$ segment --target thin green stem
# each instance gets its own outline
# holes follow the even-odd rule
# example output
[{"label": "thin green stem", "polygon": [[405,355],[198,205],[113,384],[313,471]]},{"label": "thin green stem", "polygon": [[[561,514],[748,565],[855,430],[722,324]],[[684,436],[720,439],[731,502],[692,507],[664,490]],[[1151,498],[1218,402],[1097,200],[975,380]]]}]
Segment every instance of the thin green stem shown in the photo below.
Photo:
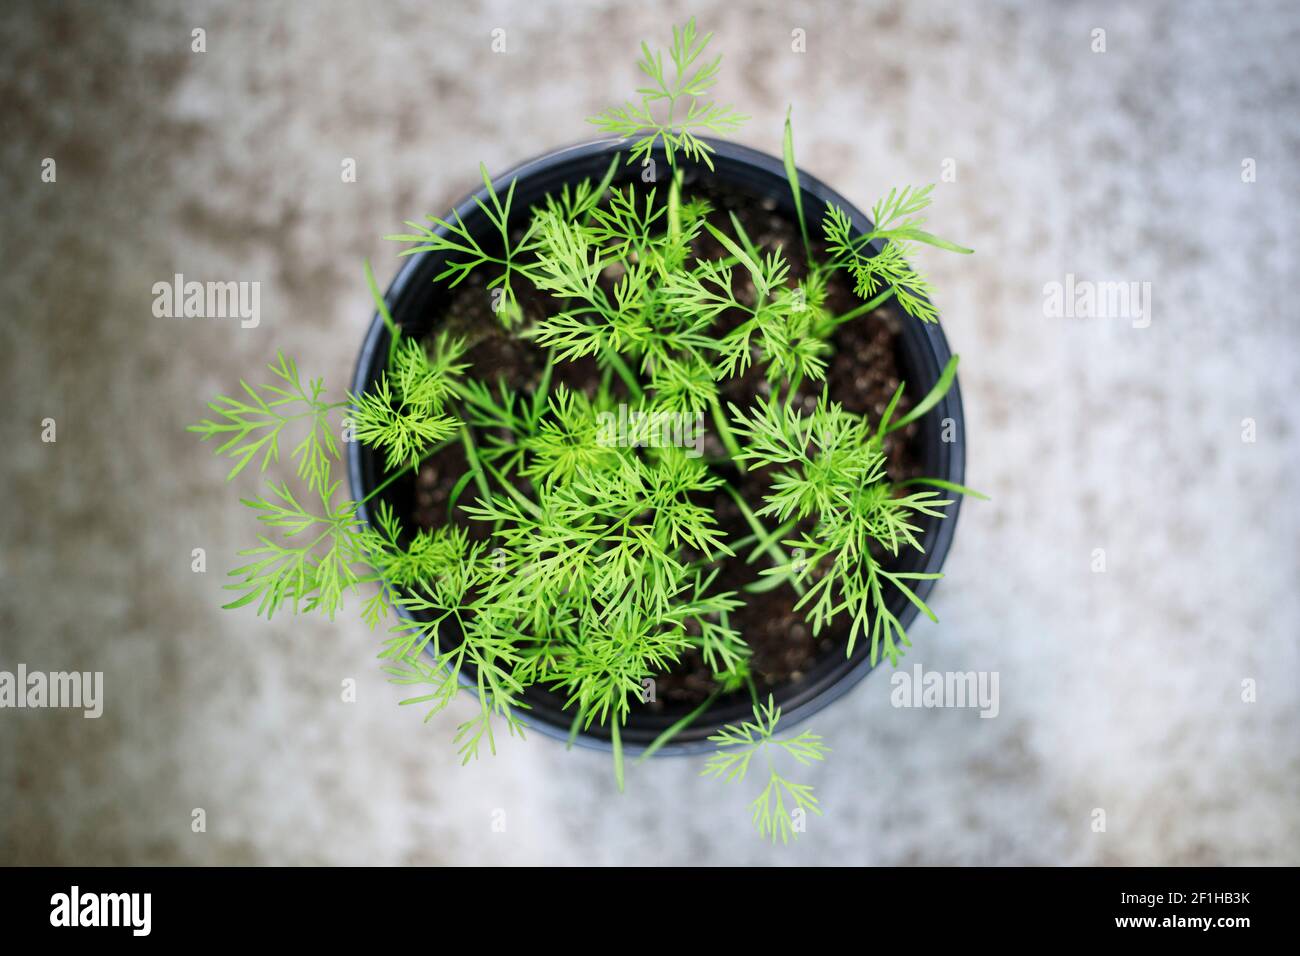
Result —
[{"label": "thin green stem", "polygon": [[524,423],[511,412],[488,401],[483,400],[471,391],[456,384],[454,391],[458,398],[468,403],[493,414],[504,417],[512,431],[518,432],[524,430]]},{"label": "thin green stem", "polygon": [[711,414],[721,440],[731,457],[732,461],[743,473],[746,469],[741,459],[741,450],[735,437],[726,420],[716,396],[711,394],[710,399]]},{"label": "thin green stem", "polygon": [[[729,483],[722,486],[736,503],[746,521],[760,541],[768,541],[764,550],[778,565],[785,566],[790,564],[789,558],[741,496]],[[802,595],[804,591],[803,584],[791,576],[790,582],[798,594]]]},{"label": "thin green stem", "polygon": [[408,473],[413,471],[430,458],[451,444],[454,439],[447,439],[430,449],[421,457],[419,461],[406,466],[391,474],[361,500],[358,504],[366,504],[390,486],[397,480]]},{"label": "thin green stem", "polygon": [[399,478],[418,467],[417,463],[405,467],[389,476],[361,500],[358,504],[366,504],[386,489]]},{"label": "thin green stem", "polygon": [[629,390],[633,398],[640,400],[644,393],[634,374],[617,352],[609,348],[602,349],[602,354],[608,363],[620,377]]},{"label": "thin green stem", "polygon": [[613,714],[610,721],[611,731],[611,742],[613,751],[615,779],[620,793],[624,792],[624,761],[617,714]]},{"label": "thin green stem", "polygon": [[392,317],[388,308],[386,301],[377,284],[369,260],[365,260],[364,265],[366,278],[374,303],[382,318],[390,334],[390,339],[388,353],[388,367],[391,367],[398,342],[401,336],[401,330]]},{"label": "thin green stem", "polygon": [[834,328],[859,316],[869,313],[877,308],[895,294],[896,287],[892,286],[870,300],[835,318],[830,321],[830,328]]},{"label": "thin green stem", "polygon": [[566,750],[571,750],[574,743],[581,729],[581,723],[585,715],[586,711],[585,705],[580,705],[572,721],[566,744]]},{"label": "thin green stem", "polygon": [[635,762],[639,765],[648,759],[683,730],[688,727],[713,705],[722,692],[720,688],[713,692],[703,703],[673,724],[657,737]]},{"label": "thin green stem", "polygon": [[792,379],[789,380],[788,385],[786,399],[786,404],[789,405],[795,398],[803,379],[803,372],[801,368],[795,374]]},{"label": "thin green stem", "polygon": [[476,483],[485,500],[490,500],[491,496],[490,488],[485,475],[468,425],[462,422],[460,433],[461,440],[464,447],[468,465],[474,471]]}]

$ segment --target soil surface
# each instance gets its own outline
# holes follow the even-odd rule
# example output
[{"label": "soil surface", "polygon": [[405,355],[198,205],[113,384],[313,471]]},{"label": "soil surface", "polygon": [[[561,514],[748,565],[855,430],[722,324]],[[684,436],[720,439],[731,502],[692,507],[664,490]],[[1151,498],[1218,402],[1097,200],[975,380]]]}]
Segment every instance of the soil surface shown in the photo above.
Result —
[{"label": "soil surface", "polygon": [[[798,596],[788,584],[758,595],[741,592],[741,587],[758,579],[762,562],[746,565],[744,549],[738,557],[724,560],[714,589],[739,592],[747,603],[731,614],[731,622],[752,650],[750,666],[759,693],[802,679],[815,661],[830,653],[844,654],[849,624],[842,617],[816,637],[795,604]],[[830,397],[848,410],[878,421],[901,380],[899,320],[887,307],[840,325],[833,335],[827,377]],[[491,310],[492,298],[480,269],[451,291],[443,314],[432,316],[429,327],[466,337],[472,376],[492,385],[499,378],[525,394],[539,382],[545,357],[542,351],[503,327]],[[395,481],[391,495],[399,512],[410,515],[418,527],[431,528],[447,522],[449,494],[467,466],[461,444],[452,443],[423,462],[415,476]],[[759,249],[782,247],[791,252],[791,280],[801,279],[804,269],[798,225],[777,212],[773,203],[758,203],[746,195],[707,188],[688,192],[687,198],[703,195],[715,208],[709,219],[719,228],[730,232],[729,213],[734,213]],[[698,653],[690,650],[673,672],[657,677],[654,709],[698,705],[717,689],[710,672]],[[891,481],[920,476],[920,455],[916,443],[916,422],[886,437],[884,447]],[[752,364],[748,372],[721,385],[722,400],[745,407],[769,391],[760,369]],[[724,491],[702,502],[715,515],[720,530],[733,542],[751,533],[739,509]],[[552,379],[593,395],[601,377],[593,359],[557,364]],[[762,469],[743,473],[724,467],[724,474],[755,511],[769,486],[769,475]],[[557,309],[557,300],[520,282],[516,285],[525,325]],[[861,303],[846,278],[838,272],[830,278],[826,307],[832,315],[845,313]],[[727,252],[708,234],[696,242],[695,255],[706,258],[724,258]],[[726,457],[706,415],[705,456]],[[742,302],[754,293],[746,270],[736,268],[736,295]],[[902,417],[920,397],[909,382],[894,417]],[[486,525],[468,520],[458,508],[450,519],[467,525],[476,539],[486,536]],[[811,410],[821,389],[802,388],[797,396]],[[722,315],[715,326],[722,332],[739,319]]]}]

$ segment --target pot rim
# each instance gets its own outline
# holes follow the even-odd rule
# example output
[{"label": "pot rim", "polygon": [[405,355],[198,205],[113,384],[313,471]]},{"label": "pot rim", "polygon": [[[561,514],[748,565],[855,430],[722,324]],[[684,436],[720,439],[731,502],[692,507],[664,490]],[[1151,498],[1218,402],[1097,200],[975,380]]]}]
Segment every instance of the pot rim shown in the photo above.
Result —
[{"label": "pot rim", "polygon": [[[793,690],[778,703],[782,713],[781,730],[786,731],[824,709],[859,684],[876,666],[870,661],[869,642],[861,635],[853,654],[840,659],[849,663],[818,680],[787,686]],[[521,163],[490,179],[494,184],[516,180],[522,185],[528,178],[548,172],[558,165],[626,151],[637,141],[631,138],[601,138],[558,148]],[[962,485],[965,471],[965,426],[958,377],[944,398],[921,419],[954,420],[956,440],[942,443],[939,452],[942,466],[932,475]],[[713,148],[714,176],[722,164],[738,164],[781,179],[789,196],[783,159],[742,144],[710,137],[699,137]],[[932,374],[922,383],[927,389],[952,355],[939,320],[928,324],[907,317],[902,334],[924,348]],[[383,318],[376,309],[360,349],[351,389],[356,395],[368,389],[377,355],[386,353],[388,332]],[[939,572],[951,547],[963,497],[955,494],[953,504],[931,534],[924,536],[923,571]],[[870,220],[859,208],[819,179],[798,168],[798,179],[807,208],[809,195],[821,205],[837,204],[849,217],[856,232],[865,233],[873,227]],[[406,257],[384,294],[385,303],[399,324],[396,306],[424,270],[423,262],[436,254],[427,252]],[[353,499],[360,502],[368,491],[360,443],[348,443],[348,477]],[[537,711],[516,708],[515,713],[525,728],[566,743],[571,738],[569,726],[531,718]],[[654,756],[699,755],[716,749],[705,737],[684,741],[680,735],[658,750]],[[453,212],[467,223],[482,215],[477,204],[490,198],[485,185],[462,200]],[[572,741],[585,748],[611,752],[611,739],[582,731]],[[630,741],[623,730],[622,751],[630,757],[645,751],[649,742]],[[907,601],[897,617],[904,630],[911,626],[919,611]],[[913,589],[924,601],[937,581],[923,580]],[[707,710],[694,725],[721,726],[737,718],[709,723]],[[358,519],[369,525],[371,511],[364,503],[357,508]],[[473,679],[462,672],[460,682],[468,688]],[[662,146],[656,144],[653,154],[662,158]],[[589,177],[583,175],[564,180],[573,183]]]}]

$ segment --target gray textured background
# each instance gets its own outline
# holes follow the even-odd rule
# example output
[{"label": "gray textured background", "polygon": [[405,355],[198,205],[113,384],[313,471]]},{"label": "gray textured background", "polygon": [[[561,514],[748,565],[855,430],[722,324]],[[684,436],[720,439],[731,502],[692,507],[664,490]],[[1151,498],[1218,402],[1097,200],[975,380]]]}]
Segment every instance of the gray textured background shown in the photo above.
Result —
[{"label": "gray textured background", "polygon": [[[105,670],[108,705],[98,722],[56,711],[0,711],[0,862],[551,863],[1300,863],[1300,706],[1296,388],[1300,383],[1294,290],[1300,186],[1300,14],[1294,4],[870,4],[700,3],[692,7],[600,4],[6,4],[0,19],[3,187],[3,506],[0,510],[0,668]],[[865,207],[889,184],[938,180],[944,158],[956,160],[957,182],[939,185],[934,229],[978,249],[974,258],[927,255],[949,339],[960,354],[971,450],[968,478],[995,501],[968,504],[934,606],[942,623],[913,628],[913,664],[1000,672],[1001,715],[892,709],[880,674],[812,722],[836,750],[812,775],[828,812],[795,848],[771,850],[748,829],[747,792],[697,778],[700,761],[662,761],[640,768],[618,796],[605,757],[534,739],[462,769],[449,739],[469,700],[425,726],[378,671],[375,638],[350,616],[335,624],[218,611],[222,573],[252,528],[208,450],[182,431],[209,398],[284,349],[337,389],[345,383],[369,312],[360,263],[370,256],[385,280],[397,266],[381,236],[405,217],[444,210],[473,184],[479,159],[495,170],[591,134],[581,119],[632,92],[636,46],[694,11],[725,54],[721,94],[755,117],[738,139],[777,152],[786,103],[793,103],[801,163]],[[261,327],[153,318],[151,285],[173,275],[263,282]],[[1152,283],[1153,324],[1044,318],[1042,286],[1067,274]],[[193,547],[208,549],[210,573],[190,572]],[[58,420],[58,443],[39,442],[40,419]],[[207,29],[207,54],[189,52],[191,28]],[[58,183],[40,183],[40,161],[57,158]],[[358,182],[340,183],[341,158],[357,159]],[[341,702],[340,680],[358,680],[359,701]],[[807,54],[790,51],[791,29],[807,30]],[[1092,28],[1107,29],[1107,53],[1090,51]],[[207,810],[208,832],[191,833],[192,808]],[[1257,160],[1258,182],[1241,182],[1242,158]],[[1108,832],[1091,832],[1092,808],[1107,810]],[[496,28],[506,29],[507,54],[488,52]],[[507,810],[507,833],[490,830],[493,809]],[[1107,550],[1107,573],[1089,571],[1097,547]],[[1258,441],[1241,441],[1242,419],[1257,421]],[[1240,701],[1245,678],[1257,681],[1258,702]]]}]

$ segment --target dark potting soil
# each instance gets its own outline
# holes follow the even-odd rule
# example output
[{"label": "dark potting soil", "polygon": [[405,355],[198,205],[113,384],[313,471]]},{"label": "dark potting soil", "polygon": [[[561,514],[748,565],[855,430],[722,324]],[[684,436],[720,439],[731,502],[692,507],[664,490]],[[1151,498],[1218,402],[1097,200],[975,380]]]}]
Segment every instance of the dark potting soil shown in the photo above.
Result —
[{"label": "dark potting soil", "polygon": [[[801,610],[793,610],[798,597],[789,584],[755,595],[741,589],[758,579],[764,562],[745,564],[746,548],[734,558],[724,558],[713,589],[737,592],[746,603],[731,614],[730,622],[751,648],[750,668],[759,693],[802,680],[812,664],[827,654],[845,654],[850,624],[842,615],[815,637]],[[848,410],[878,422],[901,379],[899,320],[890,309],[883,308],[840,325],[833,334],[827,374],[830,398]],[[428,326],[466,338],[471,374],[493,387],[498,379],[526,394],[537,385],[544,370],[544,352],[503,327],[492,310],[492,295],[480,270],[450,291],[443,311]],[[395,482],[392,493],[400,514],[405,510],[420,528],[433,528],[451,520],[467,525],[473,538],[487,537],[486,523],[470,521],[459,508],[449,517],[447,506],[451,491],[468,466],[460,443],[452,443],[423,462],[415,476]],[[789,255],[792,281],[804,276],[798,225],[777,212],[774,203],[711,187],[687,192],[705,196],[715,208],[709,219],[721,230],[730,231],[729,213],[733,211],[756,246],[763,250],[781,246]],[[710,671],[697,651],[691,650],[671,673],[656,676],[654,710],[671,704],[694,706],[717,690]],[[921,476],[916,422],[884,438],[888,477],[895,482]],[[721,385],[722,400],[745,407],[770,391],[760,368],[753,364],[746,373]],[[714,515],[726,539],[734,542],[752,533],[734,501],[722,490],[711,500],[701,501]],[[556,364],[552,381],[594,395],[601,377],[594,358]],[[743,473],[727,468],[726,477],[755,511],[769,488],[770,474],[766,469]],[[518,282],[517,292],[525,326],[560,309],[558,300]],[[842,272],[831,275],[825,307],[831,315],[842,314],[861,304]],[[707,233],[695,243],[697,258],[725,258],[727,252]],[[755,291],[745,269],[734,269],[736,297],[751,302]],[[706,415],[705,456],[726,457]],[[914,383],[908,383],[894,417],[905,415],[919,397]],[[802,388],[796,398],[811,410],[822,385]],[[740,319],[723,314],[716,324],[720,335]],[[460,500],[473,501],[472,488]],[[815,244],[814,253],[824,257],[826,252]]]}]

